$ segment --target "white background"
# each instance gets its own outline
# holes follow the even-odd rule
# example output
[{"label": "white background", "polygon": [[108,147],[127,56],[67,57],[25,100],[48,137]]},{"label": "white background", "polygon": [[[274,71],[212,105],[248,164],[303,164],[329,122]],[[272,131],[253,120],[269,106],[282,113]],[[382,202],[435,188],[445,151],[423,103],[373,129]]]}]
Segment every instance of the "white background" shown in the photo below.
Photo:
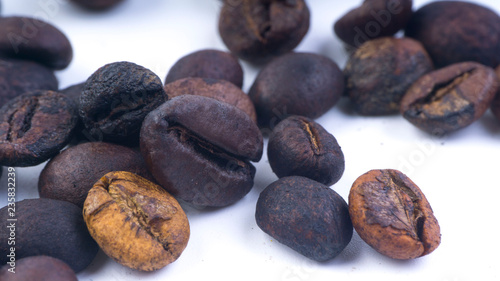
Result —
[{"label": "white background", "polygon": [[[239,280],[363,280],[382,277],[386,280],[500,280],[499,252],[500,244],[498,235],[500,190],[498,162],[500,158],[500,124],[489,112],[473,125],[445,137],[435,138],[415,128],[400,116],[380,117],[362,117],[352,111],[347,101],[343,100],[317,121],[336,137],[345,154],[346,168],[342,179],[332,187],[346,200],[352,183],[360,175],[375,168],[393,168],[402,170],[420,186],[431,204],[441,227],[442,243],[433,254],[411,261],[397,261],[380,255],[367,245],[355,234],[343,253],[329,262],[320,263],[309,260],[277,242],[258,228],[254,218],[256,200],[263,189],[276,179],[269,166],[266,154],[257,165],[254,189],[239,202],[226,208],[211,210],[185,209],[191,224],[191,238],[185,251],[176,262],[158,271],[150,273],[138,272],[119,265],[100,252],[92,264],[78,275],[79,280]],[[193,51],[205,48],[226,49],[217,33],[217,18],[220,4],[218,0],[129,0],[112,10],[100,13],[87,12],[62,0],[2,0],[2,14],[33,16],[45,19],[59,28],[68,36],[74,47],[74,59],[67,69],[57,72],[61,88],[83,81],[99,67],[107,63],[126,60],[147,67],[164,79],[169,68],[181,57]],[[309,0],[312,17],[310,31],[296,50],[318,53],[331,57],[342,69],[348,57],[340,42],[333,34],[332,26],[337,18],[363,1]],[[17,200],[37,197],[37,178],[43,164],[36,167],[16,169]],[[244,90],[248,91],[258,70],[243,63],[245,73]],[[0,182],[0,206],[6,205],[7,172],[5,167]],[[496,1],[473,0],[500,12],[500,3]],[[414,9],[432,1],[414,0]]]}]

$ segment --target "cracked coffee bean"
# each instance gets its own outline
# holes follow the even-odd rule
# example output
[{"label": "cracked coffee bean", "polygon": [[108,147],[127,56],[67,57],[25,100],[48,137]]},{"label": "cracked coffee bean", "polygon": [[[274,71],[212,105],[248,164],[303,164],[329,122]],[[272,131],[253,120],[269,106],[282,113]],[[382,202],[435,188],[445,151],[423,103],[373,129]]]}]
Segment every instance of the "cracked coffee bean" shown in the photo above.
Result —
[{"label": "cracked coffee bean", "polygon": [[159,186],[143,178],[132,173],[120,171],[106,174],[91,189],[85,202],[83,212],[83,217],[92,236],[106,254],[119,263],[130,268],[145,271],[152,271],[162,268],[178,259],[187,245],[190,234],[189,222],[182,208],[173,197]]},{"label": "cracked coffee bean", "polygon": [[258,226],[265,232],[281,243],[309,258],[318,261],[326,261],[338,256],[349,243],[352,237],[353,229],[348,210],[348,206],[344,199],[333,190],[322,184],[307,178],[296,176],[281,178],[264,189],[258,198],[255,215]]},{"label": "cracked coffee bean", "polygon": [[53,69],[59,70],[67,67],[70,63],[73,57],[73,52],[71,44],[67,37],[56,27],[46,22],[34,18],[13,16],[14,17],[4,17],[0,18],[0,57],[23,59],[34,61]]},{"label": "cracked coffee bean", "polygon": [[53,71],[53,70],[34,62],[30,61],[11,59],[0,59],[0,107],[2,106],[10,100],[22,94],[38,90],[58,90],[58,81]]},{"label": "cracked coffee bean", "polygon": [[146,117],[141,132],[140,148],[148,168],[159,184],[177,198],[201,207],[220,207],[232,204],[244,197],[253,186],[253,179],[255,175],[255,168],[249,161],[260,161],[263,150],[263,137],[257,126],[247,114],[235,107],[211,98],[192,95],[185,95],[171,99],[153,111]]},{"label": "cracked coffee bean", "polygon": [[491,36],[500,33],[500,18],[496,12],[486,7],[473,3],[458,1],[436,1],[422,7],[415,11],[405,31],[405,35],[414,38],[422,43],[433,60],[436,68],[441,68],[448,65],[460,62],[469,61],[475,61],[490,67],[496,67],[500,62],[500,36]]},{"label": "cracked coffee bean", "polygon": [[254,105],[248,95],[246,94],[239,88],[232,83],[225,80],[212,79],[208,78],[184,78],[165,85],[164,89],[169,99],[177,96],[186,95],[195,95],[209,97],[232,105],[240,109],[249,115],[251,119],[257,122],[257,118]]},{"label": "cracked coffee bean", "polygon": [[413,39],[385,37],[369,41],[361,46],[352,54],[347,63],[344,72],[346,83],[346,92],[356,111],[363,115],[386,115],[399,113],[400,101],[410,86],[419,78],[423,75],[433,70],[433,63],[425,50],[421,44]]},{"label": "cracked coffee bean", "polygon": [[300,116],[290,116],[278,124],[273,130],[270,136],[267,151],[270,165],[274,173],[280,178],[288,176],[301,176],[309,178],[329,186],[337,182],[341,177],[344,171],[344,156],[341,149],[334,136],[329,133],[319,124],[308,118]]},{"label": "cracked coffee bean", "polygon": [[115,144],[102,142],[89,142],[70,147],[63,151],[48,162],[40,174],[38,182],[38,188],[40,197],[62,200],[70,202],[82,208],[88,192],[92,187],[101,177],[109,172],[116,171],[126,171],[134,173],[149,180],[154,180],[148,171],[141,154],[139,150]]},{"label": "cracked coffee bean", "polygon": [[377,251],[382,254],[395,259],[414,259],[431,253],[439,246],[441,238],[439,226],[428,201],[418,186],[402,173],[396,170],[384,169],[386,170],[372,170],[359,177],[353,184],[349,196],[349,211],[355,230],[364,241]]},{"label": "cracked coffee bean", "polygon": [[[63,201],[43,198],[36,199],[27,199],[17,202],[15,215],[17,220],[15,226],[15,233],[16,249],[15,253],[16,259],[21,259],[26,257],[42,255],[50,256],[59,259],[67,264],[77,273],[85,269],[94,259],[97,254],[99,247],[89,234],[82,216],[82,209],[71,203]],[[0,219],[6,222],[9,214],[8,205],[0,209]],[[0,237],[9,237],[11,230],[3,225],[0,229]],[[6,243],[0,243],[0,253],[10,253],[10,246]],[[9,260],[9,256],[1,254],[0,257],[0,264],[6,264]]]},{"label": "cracked coffee bean", "polygon": [[60,260],[49,256],[33,256],[27,257],[15,261],[15,273],[7,271],[11,268],[9,264],[3,266],[0,270],[0,280],[17,281],[78,281],[77,277],[74,272],[67,264]]},{"label": "cracked coffee bean", "polygon": [[150,70],[130,62],[115,62],[104,66],[100,68],[88,78],[81,93],[79,110],[80,116],[91,137],[97,140],[116,142],[129,145],[138,145],[139,133],[142,122],[147,114],[166,100],[166,96],[160,78]]},{"label": "cracked coffee bean", "polygon": [[241,88],[243,84],[243,70],[236,57],[230,53],[209,49],[194,52],[187,55],[178,60],[170,69],[165,79],[165,85],[180,79],[191,77],[218,79],[226,80]]},{"label": "cracked coffee bean", "polygon": [[482,116],[489,107],[499,88],[499,83],[494,70],[489,67],[473,62],[466,62],[452,65],[429,73],[423,76],[412,85],[401,101],[401,114],[415,126],[431,134],[440,135],[458,130],[471,124]]},{"label": "cracked coffee bean", "polygon": [[257,114],[259,126],[263,128],[272,128],[280,121],[290,115],[299,115],[314,119],[325,113],[337,103],[344,91],[344,77],[337,64],[327,57],[310,53],[290,53],[273,60],[262,69],[255,80],[249,92],[250,97],[254,103]]},{"label": "cracked coffee bean", "polygon": [[69,98],[60,93],[52,91],[36,91],[19,96],[11,100],[0,109],[0,165],[24,167],[38,165],[57,154],[70,140],[73,132],[78,120],[75,106]]},{"label": "cracked coffee bean", "polygon": [[358,48],[364,43],[370,40],[381,37],[391,36],[395,34],[406,26],[412,14],[412,0],[365,0],[360,6],[348,12],[335,22],[334,27],[334,32],[343,42],[352,47]]},{"label": "cracked coffee bean", "polygon": [[232,1],[225,0],[219,16],[219,33],[224,43],[231,52],[243,59],[253,63],[260,64],[265,63],[276,57],[280,56],[293,50],[302,40],[309,28],[310,14],[309,10],[304,0],[254,0]]},{"label": "cracked coffee bean", "polygon": [[99,11],[109,9],[117,5],[122,2],[124,1],[122,0],[71,0],[71,3],[72,2],[90,10],[94,10]]}]

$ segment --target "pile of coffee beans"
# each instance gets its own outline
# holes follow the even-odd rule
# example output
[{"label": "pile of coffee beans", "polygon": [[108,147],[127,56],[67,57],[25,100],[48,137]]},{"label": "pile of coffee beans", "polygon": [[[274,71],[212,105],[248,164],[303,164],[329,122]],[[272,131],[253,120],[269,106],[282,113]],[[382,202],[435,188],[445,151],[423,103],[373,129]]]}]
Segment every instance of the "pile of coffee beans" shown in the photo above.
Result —
[{"label": "pile of coffee beans", "polygon": [[[442,135],[459,130],[475,122],[490,108],[500,121],[500,66],[500,35],[500,18],[495,12],[473,3],[438,0],[413,12],[412,1],[367,0],[334,23],[334,32],[352,53],[343,71],[332,59],[319,54],[293,51],[308,32],[311,16],[306,1],[256,0],[252,1],[223,1],[219,16],[219,35],[229,51],[205,49],[187,54],[172,66],[163,83],[154,71],[128,61],[119,61],[99,67],[86,81],[61,90],[53,71],[65,69],[72,60],[73,50],[68,38],[52,24],[28,17],[0,17],[0,166],[27,167],[47,162],[38,178],[39,198],[16,202],[16,215],[19,219],[16,256],[22,281],[37,275],[52,280],[76,280],[75,274],[85,269],[94,259],[99,249],[120,264],[141,271],[158,270],[177,260],[188,245],[191,228],[182,204],[200,208],[221,209],[241,201],[255,185],[256,163],[267,153],[271,170],[280,178],[263,189],[256,203],[255,221],[263,231],[281,243],[316,262],[336,258],[350,242],[355,230],[364,241],[380,253],[394,259],[415,259],[432,253],[441,242],[440,227],[429,203],[420,188],[399,170],[378,168],[361,175],[352,185],[347,203],[332,187],[343,175],[346,165],[341,145],[334,136],[314,120],[335,106],[340,99],[348,99],[356,112],[363,116],[398,115],[430,135]],[[239,58],[261,68],[247,95],[242,89],[244,74]],[[108,9],[123,1],[72,1],[91,10]],[[37,27],[36,35],[26,41],[22,35],[27,25]],[[8,207],[0,208],[0,219],[8,218]],[[1,238],[9,237],[9,228],[1,227]],[[0,279],[9,274],[5,265],[0,271]],[[1,253],[10,251],[5,243],[0,243]],[[1,265],[8,263],[6,254],[0,260]],[[392,37],[402,29],[405,36]],[[53,271],[61,272],[57,277],[50,276]]]}]

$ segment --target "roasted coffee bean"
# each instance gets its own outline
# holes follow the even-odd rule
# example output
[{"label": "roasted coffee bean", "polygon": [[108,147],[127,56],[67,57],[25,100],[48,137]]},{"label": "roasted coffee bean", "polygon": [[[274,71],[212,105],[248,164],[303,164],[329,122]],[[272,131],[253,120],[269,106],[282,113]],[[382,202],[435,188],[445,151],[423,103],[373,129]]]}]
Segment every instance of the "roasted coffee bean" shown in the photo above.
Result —
[{"label": "roasted coffee bean", "polygon": [[173,195],[196,206],[204,206],[221,207],[234,203],[246,195],[252,187],[256,168],[248,161],[259,161],[262,155],[263,147],[263,137],[257,126],[247,114],[235,107],[208,97],[185,95],[171,99],[150,113],[144,121],[141,131],[140,147],[148,168],[158,183]]},{"label": "roasted coffee bean", "polygon": [[264,189],[258,199],[256,209],[256,223],[265,232],[281,243],[309,258],[319,261],[326,261],[339,255],[352,239],[353,227],[349,215],[348,206],[344,199],[333,190],[322,184],[307,178],[295,176],[280,179]]},{"label": "roasted coffee bean", "polygon": [[280,56],[294,49],[301,41],[309,29],[310,13],[307,5],[304,0],[296,0],[292,1],[282,0],[273,0],[233,1],[225,0],[219,16],[219,33],[223,41],[229,50],[241,58],[250,62],[260,64],[267,62],[273,58]]},{"label": "roasted coffee bean", "polygon": [[435,64],[436,68],[441,68],[448,65],[460,62],[469,61],[475,61],[491,67],[496,67],[500,62],[500,36],[491,36],[500,33],[500,18],[497,13],[483,6],[473,3],[458,1],[436,1],[422,7],[416,11],[409,22],[405,32],[406,36],[412,37],[421,42],[427,50]]},{"label": "roasted coffee bean", "polygon": [[97,11],[109,9],[113,7],[122,2],[124,1],[122,0],[70,0],[73,2],[87,9],[92,10],[97,10]]},{"label": "roasted coffee bean", "polygon": [[151,271],[159,269],[177,260],[187,245],[190,234],[189,222],[182,208],[174,198],[159,186],[133,173],[120,171],[106,174],[98,181],[90,191],[84,205],[83,216],[91,235],[107,255],[119,263],[131,268],[146,271]]},{"label": "roasted coffee bean", "polygon": [[320,55],[309,53],[290,53],[272,61],[261,70],[250,90],[249,95],[256,108],[259,126],[272,129],[278,122],[290,115],[301,115],[313,119],[319,117],[335,105],[342,95],[344,88],[344,77],[337,64],[328,58]]},{"label": "roasted coffee bean", "polygon": [[53,69],[65,69],[70,63],[73,56],[73,52],[71,44],[68,38],[56,27],[46,22],[34,18],[13,16],[14,17],[0,17],[0,24],[0,56],[2,57],[23,59],[35,61]]},{"label": "roasted coffee bean", "polygon": [[[63,201],[43,198],[36,199],[26,199],[15,203],[15,223],[10,223],[6,220],[11,218],[12,209],[7,206],[0,209],[0,217],[3,222],[0,232],[0,237],[10,237],[14,231],[16,245],[15,258],[19,259],[30,256],[45,255],[60,259],[70,266],[75,272],[79,272],[86,268],[94,259],[98,251],[99,247],[89,234],[82,216],[82,209],[71,203]],[[6,243],[0,243],[0,252],[5,254],[0,255],[0,264],[6,264],[9,260],[10,246]]]},{"label": "roasted coffee bean", "polygon": [[395,259],[412,259],[426,255],[432,252],[439,246],[441,238],[439,225],[429,203],[420,189],[404,174],[396,170],[384,169],[386,170],[372,170],[359,177],[353,184],[349,196],[349,211],[354,228],[361,238],[378,252]]},{"label": "roasted coffee bean", "polygon": [[180,79],[191,77],[209,78],[226,80],[241,88],[243,84],[243,70],[236,57],[230,53],[217,50],[207,49],[194,52],[187,55],[178,60],[170,69],[165,79],[165,84],[167,84]]},{"label": "roasted coffee bean", "polygon": [[431,134],[440,135],[448,133],[466,127],[482,116],[488,108],[499,88],[499,83],[494,70],[490,68],[474,62],[465,62],[456,64],[428,73],[415,82],[410,88],[401,101],[401,113],[406,119],[419,128]]},{"label": "roasted coffee bean", "polygon": [[12,59],[0,59],[0,107],[2,106],[10,100],[22,94],[37,90],[58,90],[58,81],[52,70],[37,63],[29,61]]},{"label": "roasted coffee bean", "polygon": [[9,166],[20,166],[20,167],[37,165],[47,160],[56,154],[70,141],[74,129],[78,120],[75,106],[69,98],[60,93],[52,91],[37,91],[25,94],[11,100],[0,109],[0,165]]},{"label": "roasted coffee bean", "polygon": [[399,38],[385,37],[369,41],[362,45],[352,54],[345,67],[344,72],[346,83],[346,92],[354,106],[355,110],[362,115],[383,115],[399,113],[400,101],[410,86],[419,78],[423,75],[433,70],[433,65],[431,60],[427,53],[421,44],[413,39],[405,38]]},{"label": "roasted coffee bean", "polygon": [[91,75],[85,83],[80,99],[79,113],[86,128],[94,139],[131,144],[137,144],[141,125],[143,120],[148,113],[166,100],[166,96],[160,78],[150,70],[130,62],[116,62],[103,66]]},{"label": "roasted coffee bean", "polygon": [[74,272],[67,264],[60,260],[49,256],[32,256],[24,258],[15,261],[15,265],[13,269],[9,264],[3,266],[0,270],[0,280],[11,281],[78,281],[77,277]]},{"label": "roasted coffee bean", "polygon": [[381,37],[390,36],[395,34],[406,26],[412,14],[412,0],[365,0],[360,6],[348,12],[335,22],[334,27],[335,34],[345,43],[352,47],[358,48],[364,43],[370,40]]},{"label": "roasted coffee bean", "polygon": [[127,171],[137,174],[150,180],[154,180],[148,171],[141,154],[139,150],[115,144],[100,142],[87,142],[71,147],[56,156],[48,162],[40,174],[38,184],[39,196],[45,198],[49,198],[67,201],[73,203],[78,206],[82,207],[89,191],[92,187],[101,177],[109,172],[116,171]]},{"label": "roasted coffee bean", "polygon": [[[499,90],[496,95],[491,105],[491,109],[495,117],[500,121],[500,90]],[[495,70],[497,77],[499,80],[500,82],[500,66],[498,66]]]},{"label": "roasted coffee bean", "polygon": [[239,88],[232,83],[225,80],[221,80],[206,78],[183,78],[185,79],[180,79],[165,85],[164,89],[169,99],[177,96],[186,95],[195,95],[208,97],[216,99],[220,101],[228,103],[240,109],[246,113],[256,122],[257,118],[254,105],[247,94],[246,94]]},{"label": "roasted coffee bean", "polygon": [[341,177],[344,171],[344,156],[341,149],[334,136],[329,133],[319,124],[308,118],[300,116],[290,116],[278,124],[273,130],[269,138],[267,150],[269,163],[274,173],[280,178],[288,176],[301,176],[306,177],[327,185],[331,185],[337,182]]}]

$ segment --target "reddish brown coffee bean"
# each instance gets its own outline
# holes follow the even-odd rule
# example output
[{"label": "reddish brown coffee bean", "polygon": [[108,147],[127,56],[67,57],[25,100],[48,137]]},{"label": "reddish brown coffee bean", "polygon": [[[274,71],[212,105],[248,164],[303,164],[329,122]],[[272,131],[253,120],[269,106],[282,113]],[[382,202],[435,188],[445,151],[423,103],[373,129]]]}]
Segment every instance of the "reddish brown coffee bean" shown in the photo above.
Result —
[{"label": "reddish brown coffee bean", "polygon": [[304,0],[296,0],[292,1],[284,0],[253,0],[233,1],[225,0],[219,16],[219,33],[223,41],[230,51],[245,60],[255,63],[261,64],[291,51],[299,44],[309,29],[310,13],[307,5]]},{"label": "reddish brown coffee bean", "polygon": [[73,2],[87,9],[92,10],[97,10],[97,11],[109,9],[117,5],[122,2],[124,1],[122,0],[70,0]]},{"label": "reddish brown coffee bean", "polygon": [[425,196],[415,183],[399,171],[387,169],[389,170],[372,170],[359,177],[353,184],[349,196],[349,212],[355,230],[365,242],[382,254],[395,259],[414,259],[431,253],[439,246],[441,238],[439,225]]},{"label": "reddish brown coffee bean", "polygon": [[240,109],[246,113],[256,122],[257,118],[254,105],[248,95],[246,94],[239,88],[232,83],[225,80],[219,80],[207,78],[183,78],[185,79],[180,79],[165,85],[164,89],[169,99],[177,96],[186,95],[198,95],[213,98],[232,105]]},{"label": "reddish brown coffee bean", "polygon": [[82,207],[89,191],[92,187],[101,177],[109,172],[116,171],[126,171],[134,173],[153,181],[153,178],[147,170],[145,163],[139,150],[115,144],[100,142],[87,142],[69,148],[57,155],[46,164],[39,177],[38,188],[40,197],[49,198],[67,201],[73,203],[78,206]]},{"label": "reddish brown coffee bean", "polygon": [[412,0],[365,0],[360,6],[348,12],[335,22],[334,29],[335,34],[345,43],[353,47],[360,47],[363,43],[376,38],[388,36],[392,36],[407,25],[412,13]]},{"label": "reddish brown coffee bean", "polygon": [[472,62],[465,62],[456,64],[428,73],[415,82],[406,93],[401,102],[401,113],[406,119],[419,128],[429,133],[440,135],[461,129],[471,124],[482,116],[490,105],[499,88],[499,82],[494,70],[490,68],[480,64]]},{"label": "reddish brown coffee bean", "polygon": [[346,92],[358,113],[365,115],[383,115],[399,113],[400,101],[410,86],[419,78],[423,75],[433,70],[433,65],[431,60],[427,53],[421,44],[413,39],[405,38],[399,38],[385,37],[369,41],[362,45],[352,54],[347,63],[344,72],[346,83]]},{"label": "reddish brown coffee bean", "polygon": [[491,36],[500,33],[500,18],[496,12],[486,7],[473,3],[462,1],[435,1],[418,9],[412,17],[405,31],[406,36],[412,37],[421,42],[427,50],[435,64],[436,68],[441,68],[448,65],[460,62],[469,61],[475,61],[491,67],[496,67],[500,62],[500,36]]},{"label": "reddish brown coffee bean", "polygon": [[56,27],[46,22],[34,18],[13,16],[14,17],[4,17],[0,18],[0,52],[0,57],[5,57],[31,60],[42,64],[53,69],[63,69],[67,67],[71,61],[73,56],[73,52],[71,44],[68,38]]},{"label": "reddish brown coffee bean", "polygon": [[180,79],[192,77],[219,79],[226,80],[241,88],[243,84],[243,70],[236,57],[229,53],[217,50],[209,49],[194,52],[187,55],[178,60],[170,69],[165,79],[165,84],[167,84]]},{"label": "reddish brown coffee bean", "polygon": [[309,258],[318,261],[326,261],[338,256],[349,243],[353,233],[353,227],[349,215],[348,206],[344,199],[333,190],[322,184],[307,178],[296,176],[282,178],[266,187],[259,196],[255,214],[257,225],[265,232],[281,243]]},{"label": "reddish brown coffee bean", "polygon": [[278,124],[273,130],[269,138],[267,150],[269,163],[274,173],[280,178],[288,176],[301,176],[309,178],[329,186],[337,182],[341,177],[344,171],[344,156],[341,149],[334,136],[329,133],[319,124],[308,118],[300,116],[290,116]]},{"label": "reddish brown coffee bean", "polygon": [[7,166],[32,166],[37,165],[49,159],[59,152],[70,140],[78,120],[77,114],[75,106],[71,100],[63,94],[52,91],[37,91],[30,93],[24,94],[10,101],[0,109],[0,164]]},{"label": "reddish brown coffee bean", "polygon": [[67,264],[60,260],[49,256],[32,256],[24,258],[15,261],[15,265],[12,270],[9,264],[3,266],[0,270],[0,280],[11,281],[78,281],[77,277],[72,269]]}]

